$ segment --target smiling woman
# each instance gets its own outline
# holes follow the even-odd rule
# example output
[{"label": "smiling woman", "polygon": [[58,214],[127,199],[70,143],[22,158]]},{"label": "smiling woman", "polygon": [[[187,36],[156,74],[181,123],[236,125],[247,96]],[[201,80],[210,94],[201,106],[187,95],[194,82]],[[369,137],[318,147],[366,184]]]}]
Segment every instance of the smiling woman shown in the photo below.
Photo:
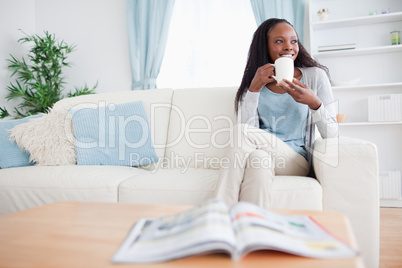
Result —
[{"label": "smiling woman", "polygon": [[[271,202],[271,189],[274,175],[301,176],[308,175],[311,164],[312,145],[316,126],[322,138],[332,138],[338,136],[338,127],[336,121],[336,110],[333,104],[333,99],[327,69],[314,60],[303,47],[293,26],[285,19],[271,18],[262,23],[254,33],[242,81],[236,96],[235,109],[239,116],[240,124],[234,127],[235,143],[233,147],[229,147],[226,153],[231,163],[229,167],[221,168],[216,196],[224,201],[230,206],[239,201],[248,201],[263,207],[270,208]],[[283,79],[280,84],[273,78],[279,74],[278,59],[291,61],[289,68],[294,70],[292,79]],[[245,156],[255,163],[255,159],[268,158],[271,165],[267,167],[235,164],[234,159]]]},{"label": "smiling woman", "polygon": [[157,80],[157,84],[159,88],[167,87],[172,88],[203,87],[214,86],[239,86],[247,56],[247,52],[253,33],[257,27],[250,2],[242,0],[228,0],[216,1],[194,0],[176,0],[171,21],[167,45],[160,73]]}]

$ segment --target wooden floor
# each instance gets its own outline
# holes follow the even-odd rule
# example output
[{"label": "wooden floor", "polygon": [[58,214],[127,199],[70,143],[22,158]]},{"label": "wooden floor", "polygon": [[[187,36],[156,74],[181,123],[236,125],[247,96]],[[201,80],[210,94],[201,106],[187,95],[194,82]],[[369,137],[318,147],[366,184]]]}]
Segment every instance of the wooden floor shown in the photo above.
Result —
[{"label": "wooden floor", "polygon": [[380,268],[402,268],[402,208],[380,208]]}]

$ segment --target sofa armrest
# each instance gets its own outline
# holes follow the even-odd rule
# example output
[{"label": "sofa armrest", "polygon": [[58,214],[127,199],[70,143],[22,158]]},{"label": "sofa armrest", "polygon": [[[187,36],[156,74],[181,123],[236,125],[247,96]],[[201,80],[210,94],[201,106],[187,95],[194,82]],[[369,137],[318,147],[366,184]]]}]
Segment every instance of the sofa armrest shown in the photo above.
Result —
[{"label": "sofa armrest", "polygon": [[318,139],[315,141],[313,154],[313,166],[316,177],[322,186],[323,192],[323,209],[341,212],[349,218],[357,240],[363,258],[367,267],[378,267],[379,261],[379,174],[377,149],[374,144],[366,141],[344,137],[339,138],[325,139]]}]

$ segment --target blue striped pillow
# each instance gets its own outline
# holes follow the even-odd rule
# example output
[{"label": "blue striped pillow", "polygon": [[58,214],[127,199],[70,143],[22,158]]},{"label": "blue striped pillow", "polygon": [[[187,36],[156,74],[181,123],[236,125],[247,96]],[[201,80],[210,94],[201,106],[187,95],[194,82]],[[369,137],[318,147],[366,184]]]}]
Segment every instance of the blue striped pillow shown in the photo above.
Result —
[{"label": "blue striped pillow", "polygon": [[4,169],[5,168],[28,166],[35,164],[29,161],[30,154],[21,150],[19,146],[16,143],[9,140],[10,133],[9,131],[17,125],[29,122],[30,119],[38,118],[44,115],[41,114],[37,114],[39,115],[34,115],[20,119],[5,121],[0,121],[0,146],[1,150],[0,155],[0,167]]},{"label": "blue striped pillow", "polygon": [[133,166],[146,165],[152,163],[157,162],[158,158],[155,152],[149,129],[148,121],[142,101],[104,106],[97,106],[82,108],[71,109],[69,112],[72,118],[76,140],[77,165],[103,165],[126,166]]}]

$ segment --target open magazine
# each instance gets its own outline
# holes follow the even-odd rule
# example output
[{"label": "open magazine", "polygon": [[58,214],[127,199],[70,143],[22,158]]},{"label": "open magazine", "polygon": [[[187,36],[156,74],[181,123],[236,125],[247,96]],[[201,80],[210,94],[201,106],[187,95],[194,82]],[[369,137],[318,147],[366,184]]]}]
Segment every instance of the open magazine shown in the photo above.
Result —
[{"label": "open magazine", "polygon": [[276,250],[302,256],[317,258],[345,258],[357,256],[357,252],[333,236],[321,227],[310,217],[299,215],[285,215],[266,210],[248,202],[240,202],[229,210],[223,201],[213,199],[186,211],[176,214],[153,219],[141,219],[135,224],[111,261],[117,263],[132,263],[161,262],[196,255],[221,252],[229,254],[233,260],[239,260],[250,252],[258,250]]}]

